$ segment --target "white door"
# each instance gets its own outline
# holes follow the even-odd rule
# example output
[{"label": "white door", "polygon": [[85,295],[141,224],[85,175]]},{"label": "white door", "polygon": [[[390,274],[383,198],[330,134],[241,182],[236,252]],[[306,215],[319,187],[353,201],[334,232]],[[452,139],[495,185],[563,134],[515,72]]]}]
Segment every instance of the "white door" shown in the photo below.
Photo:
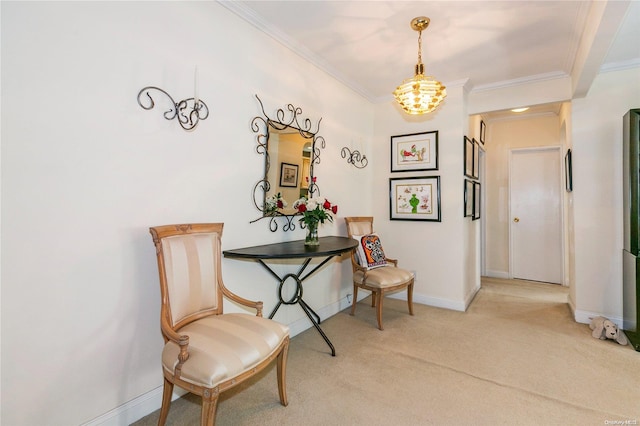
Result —
[{"label": "white door", "polygon": [[513,278],[561,284],[563,272],[561,181],[561,164],[559,148],[543,148],[539,149],[530,149],[512,150],[510,160],[510,229],[511,253],[510,258],[511,274]]}]

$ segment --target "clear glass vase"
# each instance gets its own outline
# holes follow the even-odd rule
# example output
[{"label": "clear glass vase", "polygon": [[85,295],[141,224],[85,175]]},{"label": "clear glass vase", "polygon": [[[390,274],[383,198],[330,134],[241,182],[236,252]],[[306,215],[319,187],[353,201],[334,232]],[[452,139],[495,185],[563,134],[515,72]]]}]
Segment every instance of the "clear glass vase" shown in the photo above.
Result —
[{"label": "clear glass vase", "polygon": [[305,246],[315,246],[319,245],[318,232],[318,222],[311,222],[306,224],[306,231]]}]

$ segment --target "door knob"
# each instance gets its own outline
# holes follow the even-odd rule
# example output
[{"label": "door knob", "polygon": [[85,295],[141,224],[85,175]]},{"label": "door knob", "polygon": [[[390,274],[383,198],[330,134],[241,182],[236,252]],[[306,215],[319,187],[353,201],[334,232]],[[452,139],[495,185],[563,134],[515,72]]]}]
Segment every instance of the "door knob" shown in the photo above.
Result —
[{"label": "door knob", "polygon": [[521,220],[517,217],[516,217],[512,220],[516,223],[517,223]]}]

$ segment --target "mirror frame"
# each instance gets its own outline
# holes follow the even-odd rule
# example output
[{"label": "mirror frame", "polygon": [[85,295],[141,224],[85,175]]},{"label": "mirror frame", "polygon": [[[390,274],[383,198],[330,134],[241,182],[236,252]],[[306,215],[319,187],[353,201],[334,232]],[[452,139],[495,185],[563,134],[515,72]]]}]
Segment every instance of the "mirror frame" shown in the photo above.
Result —
[{"label": "mirror frame", "polygon": [[312,142],[311,156],[309,163],[309,174],[310,180],[308,190],[309,198],[320,195],[320,191],[315,181],[314,166],[320,163],[320,149],[324,149],[326,145],[325,139],[318,134],[322,117],[318,121],[314,131],[312,128],[312,121],[308,118],[302,119],[302,109],[287,103],[286,110],[282,107],[276,111],[275,119],[269,117],[260,98],[256,95],[263,115],[254,117],[251,122],[251,129],[256,135],[256,152],[265,156],[265,164],[263,178],[256,183],[253,189],[253,202],[257,209],[262,212],[262,216],[250,222],[250,224],[269,217],[269,229],[273,232],[278,230],[277,218],[284,218],[283,231],[293,231],[296,227],[293,219],[301,213],[285,214],[277,210],[270,212],[265,212],[265,207],[266,196],[272,185],[267,178],[270,167],[269,142],[270,129],[281,130],[292,128],[298,131],[303,138],[308,139]]}]

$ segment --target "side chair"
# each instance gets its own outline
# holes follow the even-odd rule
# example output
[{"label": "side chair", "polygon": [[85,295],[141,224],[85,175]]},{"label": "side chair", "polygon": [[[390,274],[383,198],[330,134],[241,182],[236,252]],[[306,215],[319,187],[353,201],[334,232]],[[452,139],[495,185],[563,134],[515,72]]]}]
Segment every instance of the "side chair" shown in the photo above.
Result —
[{"label": "side chair", "polygon": [[[202,398],[201,425],[214,425],[219,394],[241,383],[262,370],[277,358],[277,379],[280,402],[284,407],[288,404],[286,390],[286,365],[290,338],[288,326],[262,317],[263,304],[245,299],[229,291],[223,283],[221,269],[221,239],[224,223],[186,224],[151,227],[150,231],[156,250],[161,293],[161,330],[165,343],[161,358],[164,381],[162,403],[158,425],[164,425],[168,415],[174,384]],[[223,296],[236,303],[256,310],[256,315],[245,313],[223,313]]]},{"label": "side chair", "polygon": [[353,273],[353,300],[350,315],[355,315],[358,287],[372,292],[372,307],[376,307],[376,313],[379,330],[383,330],[382,318],[383,300],[386,293],[406,289],[409,314],[413,316],[413,297],[414,275],[409,271],[397,267],[398,260],[385,257],[380,237],[373,231],[373,217],[345,217],[346,226],[349,237],[358,240],[358,247],[351,253],[351,258]]}]

